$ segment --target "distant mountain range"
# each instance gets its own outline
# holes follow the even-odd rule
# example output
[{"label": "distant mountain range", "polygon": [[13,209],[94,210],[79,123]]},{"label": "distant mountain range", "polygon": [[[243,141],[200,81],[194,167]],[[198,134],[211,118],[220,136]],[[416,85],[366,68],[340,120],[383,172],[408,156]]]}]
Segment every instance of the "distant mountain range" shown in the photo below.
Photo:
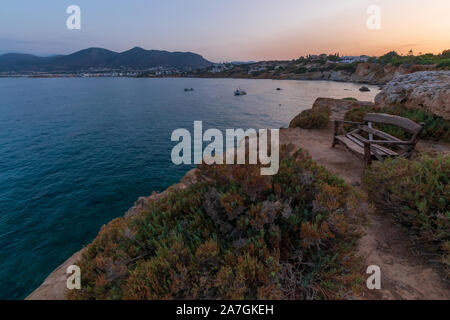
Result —
[{"label": "distant mountain range", "polygon": [[159,66],[196,69],[209,67],[212,64],[200,55],[189,52],[173,52],[154,50],[147,50],[137,47],[120,53],[101,48],[90,48],[67,55],[59,55],[48,57],[41,57],[29,54],[11,53],[0,55],[0,72],[26,72],[37,71],[58,72],[77,71],[102,68],[115,69],[124,68],[138,70],[142,70]]}]

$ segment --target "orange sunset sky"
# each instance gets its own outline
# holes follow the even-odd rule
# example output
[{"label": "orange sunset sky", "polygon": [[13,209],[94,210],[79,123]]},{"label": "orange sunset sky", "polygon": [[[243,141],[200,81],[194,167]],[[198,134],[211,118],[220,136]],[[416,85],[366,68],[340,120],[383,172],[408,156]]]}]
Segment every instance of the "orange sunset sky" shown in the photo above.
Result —
[{"label": "orange sunset sky", "polygon": [[[138,46],[148,49],[160,49],[172,51],[190,51],[198,53],[213,61],[291,59],[311,53],[339,53],[343,55],[380,55],[392,50],[405,54],[411,49],[416,53],[438,53],[450,48],[450,0],[246,0],[129,0],[125,1],[87,0],[76,0],[81,9],[82,30],[68,30],[64,24],[67,17],[66,8],[74,2],[67,0],[54,1],[50,0],[31,1],[19,0],[3,0],[0,12],[0,53],[21,52],[43,55],[50,54],[65,54],[89,47],[102,47],[117,51],[122,51]],[[366,23],[369,18],[367,10],[370,5],[379,5],[381,26],[380,30],[369,30]]]}]

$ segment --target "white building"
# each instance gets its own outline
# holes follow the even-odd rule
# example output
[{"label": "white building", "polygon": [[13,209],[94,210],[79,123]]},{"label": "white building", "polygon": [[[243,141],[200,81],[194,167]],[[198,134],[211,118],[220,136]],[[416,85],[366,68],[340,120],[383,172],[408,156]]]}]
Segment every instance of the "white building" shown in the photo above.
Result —
[{"label": "white building", "polygon": [[366,62],[368,61],[370,57],[365,55],[360,55],[362,56],[344,56],[340,58],[339,62],[342,63],[348,63],[348,64],[356,62]]}]

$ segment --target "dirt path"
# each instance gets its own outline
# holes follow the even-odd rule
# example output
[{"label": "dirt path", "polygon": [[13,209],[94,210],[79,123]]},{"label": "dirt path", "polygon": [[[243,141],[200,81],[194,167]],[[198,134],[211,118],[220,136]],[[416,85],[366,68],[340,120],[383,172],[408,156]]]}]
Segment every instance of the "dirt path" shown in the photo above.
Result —
[{"label": "dirt path", "polygon": [[439,275],[414,249],[410,241],[405,234],[393,221],[389,216],[376,213],[371,215],[371,223],[367,230],[365,235],[361,238],[359,248],[362,255],[366,257],[366,265],[378,265],[381,269],[381,290],[377,291],[365,291],[365,297],[369,299],[418,299],[422,300],[429,299],[450,299],[450,293],[444,281]]},{"label": "dirt path", "polygon": [[[370,223],[364,236],[359,241],[359,251],[366,259],[366,265],[378,265],[381,270],[381,290],[369,291],[364,292],[363,298],[368,299],[450,299],[450,290],[448,285],[430,265],[420,255],[415,252],[409,239],[391,217],[377,213],[370,215]],[[340,176],[353,186],[359,186],[363,167],[361,161],[341,147],[331,148],[333,131],[331,127],[320,130],[286,129],[280,130],[280,142],[285,143],[291,143],[307,151],[316,162],[328,168],[331,172]],[[435,146],[433,150],[439,148]]]}]

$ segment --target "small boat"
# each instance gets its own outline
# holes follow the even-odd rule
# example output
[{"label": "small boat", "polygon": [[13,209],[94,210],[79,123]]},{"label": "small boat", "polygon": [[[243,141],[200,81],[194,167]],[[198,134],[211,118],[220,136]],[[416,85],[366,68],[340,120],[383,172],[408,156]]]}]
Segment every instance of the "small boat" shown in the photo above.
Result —
[{"label": "small boat", "polygon": [[185,88],[184,91],[187,92],[194,91],[194,89],[192,88]]},{"label": "small boat", "polygon": [[359,91],[364,92],[370,92],[370,89],[368,87],[364,86],[363,86],[359,89]]},{"label": "small boat", "polygon": [[276,88],[277,91],[281,91],[283,89],[279,88]]},{"label": "small boat", "polygon": [[235,90],[234,93],[235,96],[246,95],[247,93],[243,90],[242,90],[239,88]]}]

